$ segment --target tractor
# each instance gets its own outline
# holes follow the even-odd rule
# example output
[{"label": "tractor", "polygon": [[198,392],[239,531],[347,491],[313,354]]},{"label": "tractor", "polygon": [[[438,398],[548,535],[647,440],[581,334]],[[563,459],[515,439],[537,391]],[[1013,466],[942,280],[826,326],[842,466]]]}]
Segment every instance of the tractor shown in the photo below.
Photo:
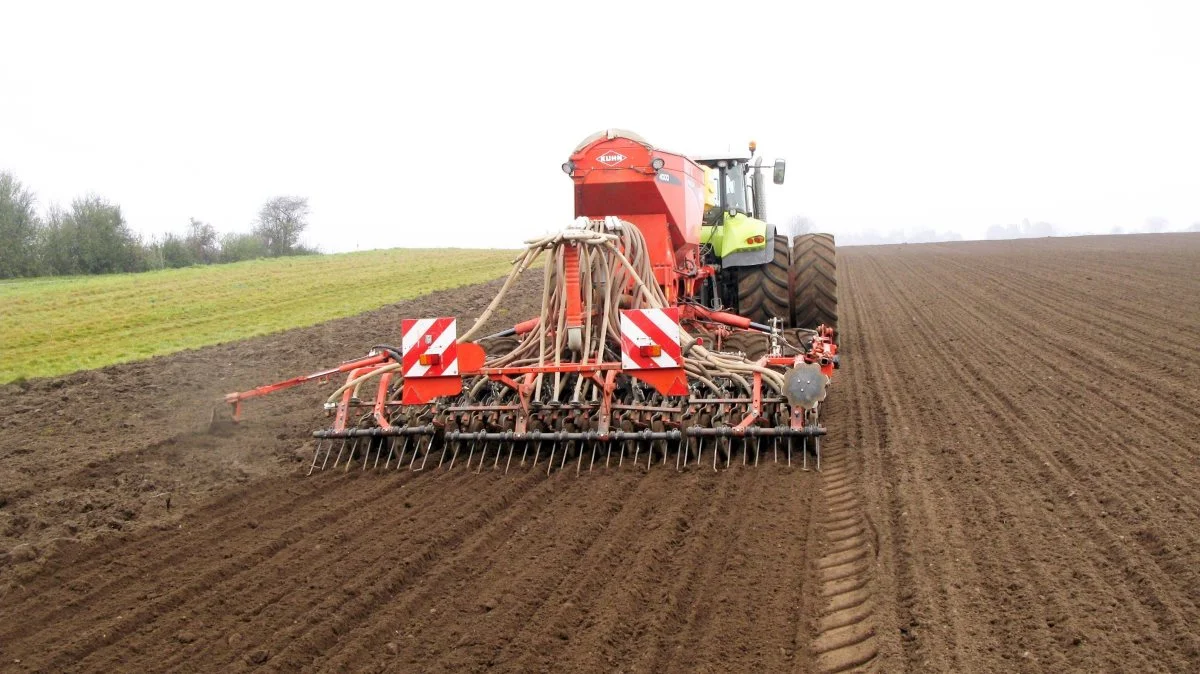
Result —
[{"label": "tractor", "polygon": [[[802,233],[793,240],[766,221],[765,167],[752,141],[747,153],[695,158],[657,148],[635,133],[612,128],[585,138],[561,166],[574,186],[575,218],[558,232],[529,240],[493,301],[463,333],[453,315],[402,320],[399,346],[376,345],[365,355],[332,368],[224,397],[238,419],[245,400],[304,383],[346,377],[325,399],[330,425],[316,431],[310,473],[328,468],[442,470],[526,467],[553,470],[606,468],[710,465],[714,470],[769,461],[820,467],[821,404],[837,367],[835,249],[831,235]],[[541,312],[520,323],[490,335],[479,335],[516,280],[532,267],[543,275]],[[783,184],[787,164],[780,158],[771,167],[774,184]]]}]

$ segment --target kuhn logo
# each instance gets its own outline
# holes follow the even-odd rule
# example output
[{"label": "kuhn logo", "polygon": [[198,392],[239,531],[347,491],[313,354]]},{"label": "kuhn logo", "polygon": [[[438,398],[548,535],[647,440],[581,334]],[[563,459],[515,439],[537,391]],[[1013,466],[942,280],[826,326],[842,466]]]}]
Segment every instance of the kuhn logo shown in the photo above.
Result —
[{"label": "kuhn logo", "polygon": [[609,151],[596,157],[596,161],[611,166],[617,165],[627,158],[623,155],[614,151]]}]

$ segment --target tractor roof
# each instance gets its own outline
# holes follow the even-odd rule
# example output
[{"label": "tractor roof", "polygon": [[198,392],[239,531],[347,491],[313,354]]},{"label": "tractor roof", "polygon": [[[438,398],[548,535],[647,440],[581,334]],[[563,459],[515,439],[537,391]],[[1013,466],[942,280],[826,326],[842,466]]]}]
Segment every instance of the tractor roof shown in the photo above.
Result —
[{"label": "tractor roof", "polygon": [[722,160],[749,161],[751,157],[748,152],[736,153],[729,152],[722,154],[718,154],[695,156],[688,157],[693,161],[701,164],[713,163]]},{"label": "tractor roof", "polygon": [[606,138],[610,140],[618,137],[628,139],[643,145],[650,150],[655,148],[645,138],[634,132],[627,130],[615,128],[611,128],[597,132],[588,136],[576,146],[573,152],[578,152],[590,144],[598,140]]}]

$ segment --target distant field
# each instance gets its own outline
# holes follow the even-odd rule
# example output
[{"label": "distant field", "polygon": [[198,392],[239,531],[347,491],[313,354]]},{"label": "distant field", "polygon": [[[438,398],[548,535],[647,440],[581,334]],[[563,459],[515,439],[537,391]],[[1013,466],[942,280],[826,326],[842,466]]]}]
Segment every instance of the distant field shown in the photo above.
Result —
[{"label": "distant field", "polygon": [[515,252],[506,250],[394,249],[359,253],[285,258],[134,274],[23,280],[0,283],[0,384],[28,377],[50,376],[268,333],[359,313],[434,290],[481,282],[505,275]]}]

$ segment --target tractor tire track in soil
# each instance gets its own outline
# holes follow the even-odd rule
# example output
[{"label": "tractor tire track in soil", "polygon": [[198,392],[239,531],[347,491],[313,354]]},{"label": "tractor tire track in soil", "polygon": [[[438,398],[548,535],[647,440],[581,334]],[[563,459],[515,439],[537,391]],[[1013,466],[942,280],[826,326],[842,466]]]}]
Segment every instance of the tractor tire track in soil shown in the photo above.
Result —
[{"label": "tractor tire track in soil", "polygon": [[[849,248],[838,250],[842,363],[825,406],[822,473],[773,463],[727,470],[630,467],[546,475],[543,470],[425,472],[340,470],[305,477],[325,388],[292,390],[248,405],[244,424],[208,426],[210,405],[224,392],[316,369],[395,339],[399,316],[440,313],[468,319],[481,311],[499,283],[446,291],[350,319],[152,360],[1,388],[0,505],[0,669],[16,671],[777,671],[1200,671],[1200,499],[1194,489],[1200,478],[1200,235],[1159,235]],[[533,277],[522,281],[495,328],[535,314],[540,291]]]}]

